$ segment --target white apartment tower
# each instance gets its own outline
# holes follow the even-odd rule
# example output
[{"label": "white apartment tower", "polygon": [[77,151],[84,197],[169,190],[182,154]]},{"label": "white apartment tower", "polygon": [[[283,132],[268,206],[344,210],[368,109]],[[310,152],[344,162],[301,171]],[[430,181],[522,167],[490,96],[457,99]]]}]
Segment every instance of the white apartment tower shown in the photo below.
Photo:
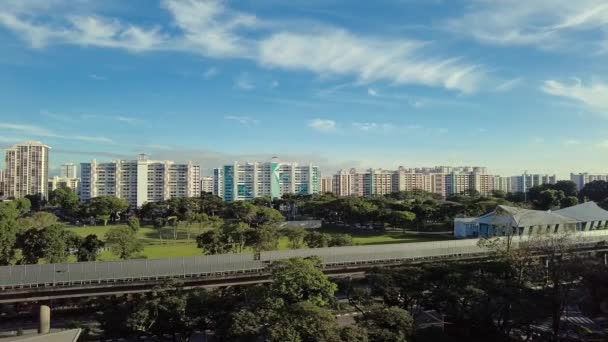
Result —
[{"label": "white apartment tower", "polygon": [[94,197],[105,196],[114,196],[127,200],[133,207],[139,207],[148,202],[157,202],[173,198],[192,197],[199,196],[201,191],[200,166],[192,165],[192,163],[184,164],[177,164],[172,161],[160,161],[148,160],[145,155],[140,155],[137,160],[119,160],[106,163],[98,163],[94,160],[89,163],[81,163],[81,178],[80,189],[81,201],[87,201]]},{"label": "white apartment tower", "polygon": [[20,198],[29,195],[41,194],[44,198],[48,198],[48,185],[49,153],[50,147],[39,142],[35,141],[28,141],[23,143],[14,145],[12,148],[6,149],[5,155],[4,196],[9,197]]},{"label": "white apartment tower", "polygon": [[214,191],[214,178],[210,176],[204,176],[206,177],[201,177],[201,191],[205,193],[213,193]]},{"label": "white apartment tower", "polygon": [[586,184],[591,182],[600,180],[603,181],[608,181],[608,175],[593,174],[585,173],[581,173],[577,174],[571,173],[570,176],[570,180],[576,184],[578,190],[580,191]]},{"label": "white apartment tower", "polygon": [[318,167],[311,164],[305,165],[299,165],[296,163],[280,163],[277,158],[273,158],[271,162],[262,163],[256,162],[241,164],[237,162],[223,167],[222,174],[223,196],[224,200],[229,202],[243,200],[249,200],[258,197],[268,196],[272,198],[279,198],[284,194],[314,194],[319,193],[320,189],[319,182],[319,172]]},{"label": "white apartment tower", "polygon": [[67,164],[62,164],[60,167],[59,178],[69,178],[71,179],[79,177],[77,176],[76,165],[72,163],[65,163]]},{"label": "white apartment tower", "polygon": [[213,169],[213,194],[221,198],[223,198],[223,168],[217,168]]}]

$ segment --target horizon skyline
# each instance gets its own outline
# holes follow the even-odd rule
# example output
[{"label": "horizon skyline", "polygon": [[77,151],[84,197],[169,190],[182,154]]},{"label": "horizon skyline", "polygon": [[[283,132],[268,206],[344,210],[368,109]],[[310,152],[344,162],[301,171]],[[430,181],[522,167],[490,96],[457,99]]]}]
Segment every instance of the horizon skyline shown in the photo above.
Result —
[{"label": "horizon skyline", "polygon": [[571,172],[608,173],[608,160],[602,158],[608,150],[608,32],[608,8],[603,0],[540,0],[535,2],[462,0],[455,1],[381,0],[375,3],[313,0],[283,3],[275,0],[178,0],[132,1],[6,0],[0,17],[0,43],[4,47],[0,62],[0,150],[29,138],[51,145],[52,171],[62,163],[133,158],[142,151],[158,160],[193,161],[206,170],[234,160],[264,160],[276,155],[291,161],[315,161],[324,173],[345,169],[420,167],[435,165],[483,165],[500,176],[547,172],[566,180]]}]

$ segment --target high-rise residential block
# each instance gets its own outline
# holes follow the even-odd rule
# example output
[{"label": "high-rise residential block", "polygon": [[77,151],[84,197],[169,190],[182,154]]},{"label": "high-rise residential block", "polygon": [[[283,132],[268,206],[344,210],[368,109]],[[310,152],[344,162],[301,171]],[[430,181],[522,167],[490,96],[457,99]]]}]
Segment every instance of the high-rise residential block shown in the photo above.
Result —
[{"label": "high-rise residential block", "polygon": [[593,174],[585,173],[581,173],[577,174],[571,173],[570,176],[570,180],[576,184],[577,188],[579,191],[588,183],[601,180],[602,181],[608,181],[608,175]]},{"label": "high-rise residential block", "polygon": [[0,198],[3,198],[4,196],[5,189],[4,184],[5,186],[5,181],[4,177],[5,173],[3,169],[0,169]]},{"label": "high-rise residential block", "polygon": [[59,175],[60,178],[76,178],[78,177],[77,172],[76,165],[72,163],[65,163],[67,164],[63,164],[60,166]]},{"label": "high-rise residential block", "polygon": [[529,191],[530,188],[544,184],[554,184],[558,181],[555,175],[539,174],[531,174],[525,173],[520,176],[513,176],[511,182],[512,188],[512,192],[520,192],[524,193]]},{"label": "high-rise residential block", "polygon": [[319,182],[319,172],[318,167],[311,164],[307,165],[299,165],[296,163],[281,163],[275,158],[270,162],[261,163],[256,162],[241,164],[236,162],[232,164],[224,166],[222,172],[223,198],[229,202],[243,200],[249,200],[258,197],[268,196],[272,198],[279,198],[284,194],[314,194],[319,193],[320,189]]},{"label": "high-rise residential block", "polygon": [[79,193],[79,187],[80,179],[78,178],[71,178],[55,176],[55,177],[49,179],[48,182],[48,188],[49,192],[56,190],[57,188],[64,187],[70,188],[72,190],[76,193]]},{"label": "high-rise residential block", "polygon": [[323,193],[332,193],[333,191],[333,178],[331,177],[322,177],[321,180],[321,187],[320,192]]},{"label": "high-rise residential block", "polygon": [[185,164],[177,164],[172,161],[158,161],[150,160],[144,155],[140,155],[137,160],[120,160],[104,163],[98,163],[94,160],[89,163],[81,163],[81,180],[80,189],[81,201],[87,201],[94,197],[105,196],[114,196],[127,200],[133,207],[139,207],[148,202],[157,202],[173,198],[192,197],[199,196],[201,191],[200,167],[191,163]]},{"label": "high-rise residential block", "polygon": [[221,198],[223,198],[223,168],[217,168],[213,169],[213,194]]},{"label": "high-rise residential block", "polygon": [[6,149],[5,155],[4,196],[7,197],[21,198],[27,195],[35,195],[39,194],[48,199],[48,185],[49,155],[50,147],[39,142],[35,141],[28,141],[23,143],[14,145],[12,148]]},{"label": "high-rise residential block", "polygon": [[214,193],[214,178],[211,176],[203,176],[205,177],[201,177],[201,191],[205,193]]}]

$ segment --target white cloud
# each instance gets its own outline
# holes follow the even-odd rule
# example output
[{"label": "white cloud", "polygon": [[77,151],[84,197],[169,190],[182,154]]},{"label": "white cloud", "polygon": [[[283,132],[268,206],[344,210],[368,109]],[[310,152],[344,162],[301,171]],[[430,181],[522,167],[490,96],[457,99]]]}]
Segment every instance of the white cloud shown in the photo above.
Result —
[{"label": "white cloud", "polygon": [[336,130],[336,122],[333,120],[316,118],[308,122],[308,127],[309,127],[321,132],[332,132]]},{"label": "white cloud", "polygon": [[264,66],[293,70],[307,70],[323,75],[353,75],[361,82],[366,83],[383,80],[399,84],[412,84],[447,88],[467,93],[475,91],[484,73],[479,66],[463,63],[459,58],[436,58],[424,55],[423,50],[425,43],[407,40],[389,40],[356,36],[344,30],[327,30],[322,32],[310,33],[298,33],[284,32],[276,33],[261,41],[259,48],[259,60]]},{"label": "white cloud", "polygon": [[4,129],[9,130],[12,132],[17,132],[21,134],[39,137],[43,137],[56,138],[60,139],[82,141],[91,142],[110,143],[114,142],[110,139],[105,137],[99,136],[68,135],[61,135],[47,129],[36,126],[31,125],[27,125],[8,123],[0,123],[0,129]]},{"label": "white cloud", "polygon": [[385,133],[395,128],[394,124],[388,123],[365,122],[355,122],[353,123],[352,124],[353,128],[360,131],[367,132],[385,132]]},{"label": "white cloud", "polygon": [[138,121],[136,118],[121,116],[117,116],[113,118],[118,121],[130,124],[133,124],[137,122]]},{"label": "white cloud", "polygon": [[248,116],[237,116],[227,115],[229,116],[224,116],[224,119],[238,122],[239,124],[246,125],[258,124],[259,120],[253,118]]},{"label": "white cloud", "polygon": [[482,43],[502,46],[529,45],[545,49],[560,48],[571,48],[573,43],[581,42],[581,32],[595,30],[602,35],[608,20],[608,5],[605,0],[536,0],[532,1],[510,0],[495,1],[479,0],[469,0],[470,4],[462,17],[447,20],[444,27],[456,34],[464,34]]},{"label": "white cloud", "polygon": [[105,80],[108,79],[104,76],[99,75],[95,74],[89,74],[88,77],[94,80]]},{"label": "white cloud", "polygon": [[276,88],[280,86],[280,82],[277,80],[275,80],[271,82],[271,88]]},{"label": "white cloud", "polygon": [[243,73],[237,77],[234,83],[234,86],[239,89],[244,90],[251,90],[255,88],[255,85],[251,79],[251,78],[248,73]]},{"label": "white cloud", "polygon": [[597,82],[593,82],[587,85],[583,84],[580,80],[576,79],[572,83],[568,84],[553,80],[549,80],[545,81],[541,88],[543,92],[551,95],[568,99],[583,106],[587,109],[594,112],[604,112],[604,114],[608,114],[608,84]]},{"label": "white cloud", "polygon": [[[147,27],[100,16],[93,13],[72,13],[67,6],[64,13],[55,13],[52,22],[38,12],[40,6],[24,7],[17,11],[14,6],[0,14],[0,23],[30,43],[33,48],[41,48],[53,44],[68,44],[122,49],[132,52],[139,52],[163,50],[188,52],[216,58],[227,57],[250,59],[266,67],[309,71],[321,75],[353,77],[363,84],[381,80],[393,83],[440,87],[465,93],[474,92],[485,77],[484,67],[463,61],[461,57],[443,57],[435,55],[428,50],[429,43],[406,39],[390,39],[358,35],[342,29],[325,26],[321,29],[300,26],[297,30],[278,30],[277,24],[263,21],[252,15],[236,11],[226,6],[226,2],[219,0],[162,0],[163,7],[171,15],[175,28],[152,26]],[[292,29],[298,25],[288,25]]]},{"label": "white cloud", "polygon": [[505,81],[496,86],[494,90],[496,92],[506,92],[510,91],[518,86],[523,82],[523,78],[514,78]]},{"label": "white cloud", "polygon": [[214,67],[209,67],[203,74],[203,78],[208,80],[214,78],[219,72],[218,68]]},{"label": "white cloud", "polygon": [[368,95],[375,97],[379,95],[378,94],[376,90],[372,88],[368,88],[367,93],[368,91]]},{"label": "white cloud", "polygon": [[563,142],[563,144],[566,146],[573,146],[580,145],[581,143],[581,141],[574,139],[568,139]]}]

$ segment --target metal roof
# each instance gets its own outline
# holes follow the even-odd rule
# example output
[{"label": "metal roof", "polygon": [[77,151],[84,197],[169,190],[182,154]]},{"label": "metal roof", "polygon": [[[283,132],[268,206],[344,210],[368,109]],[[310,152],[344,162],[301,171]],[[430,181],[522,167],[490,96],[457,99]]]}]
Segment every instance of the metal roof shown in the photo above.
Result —
[{"label": "metal roof", "polygon": [[578,220],[550,211],[543,211],[526,209],[522,208],[499,205],[494,211],[478,218],[477,222],[488,224],[509,226],[513,227],[546,225],[561,224],[576,223]]},{"label": "metal roof", "polygon": [[590,201],[581,204],[566,208],[554,211],[554,213],[571,218],[580,222],[601,221],[608,220],[608,211],[601,208],[594,202]]}]

